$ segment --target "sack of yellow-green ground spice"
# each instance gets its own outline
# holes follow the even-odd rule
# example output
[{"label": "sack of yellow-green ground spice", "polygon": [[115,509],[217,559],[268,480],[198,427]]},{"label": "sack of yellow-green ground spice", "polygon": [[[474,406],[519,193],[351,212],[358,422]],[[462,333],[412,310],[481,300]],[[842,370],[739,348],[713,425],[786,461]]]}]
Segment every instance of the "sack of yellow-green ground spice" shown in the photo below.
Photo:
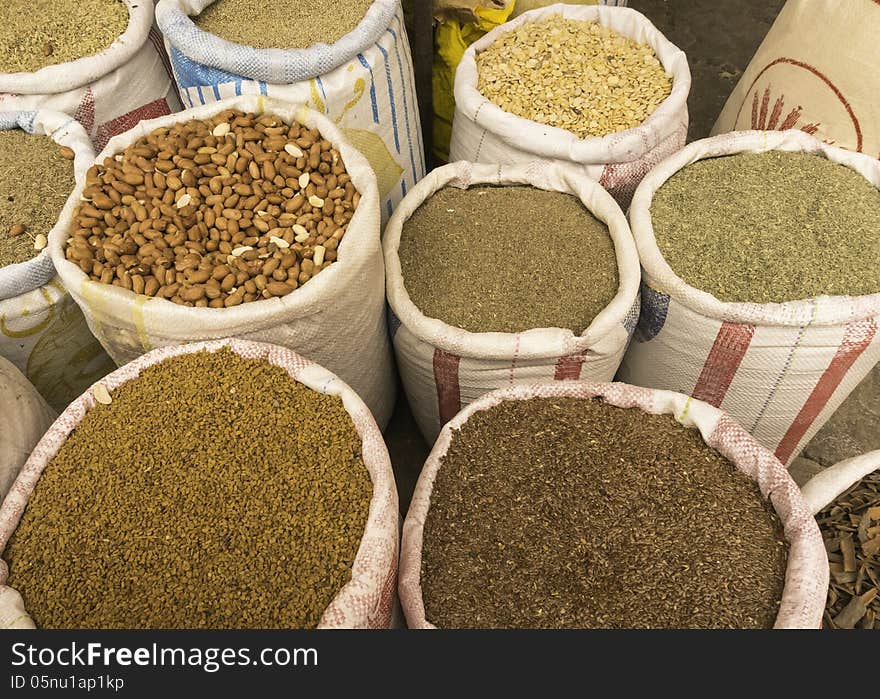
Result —
[{"label": "sack of yellow-green ground spice", "polygon": [[[123,31],[110,45],[94,54],[65,62],[47,65],[32,72],[0,72],[0,110],[31,110],[45,108],[71,114],[82,124],[98,151],[113,136],[129,129],[143,119],[154,118],[180,109],[180,104],[158,31],[152,28],[154,13],[152,3],[136,0],[122,0],[123,12],[128,12],[128,22]],[[70,27],[73,37],[89,32],[89,27]],[[45,38],[50,38],[53,24],[48,23]],[[39,18],[45,23],[51,18]],[[73,41],[70,35],[64,41]]]},{"label": "sack of yellow-green ground spice", "polygon": [[[0,268],[0,355],[13,363],[36,387],[47,401],[57,410],[61,410],[90,384],[112,368],[112,363],[90,331],[81,312],[58,278],[48,250],[44,249],[32,259]],[[69,116],[48,110],[35,112],[14,112],[0,113],[0,130],[21,129],[29,133],[48,135],[56,142],[73,150],[75,154],[73,166],[76,180],[81,182],[94,156],[91,144],[83,128]]]}]

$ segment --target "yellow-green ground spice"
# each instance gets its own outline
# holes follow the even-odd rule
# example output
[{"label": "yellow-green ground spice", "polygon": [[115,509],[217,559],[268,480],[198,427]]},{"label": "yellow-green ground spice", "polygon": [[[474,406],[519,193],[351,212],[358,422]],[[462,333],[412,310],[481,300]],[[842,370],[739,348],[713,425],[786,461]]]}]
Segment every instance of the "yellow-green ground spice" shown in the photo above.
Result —
[{"label": "yellow-green ground spice", "polygon": [[325,608],[351,577],[351,568],[365,528],[372,491],[371,480],[361,456],[361,440],[339,397],[320,394],[294,381],[283,369],[224,350],[179,356],[146,368],[139,377],[111,392],[112,403],[92,408],[44,471],[4,556],[10,567],[9,584],[19,591],[37,626],[47,628],[315,628]]},{"label": "yellow-green ground spice", "polygon": [[766,303],[792,301],[822,295],[858,295],[880,293],[880,191],[854,170],[815,155],[777,151],[741,154],[697,161],[676,173],[656,192],[650,211],[658,247],[673,270],[690,285],[710,293],[722,301]]},{"label": "yellow-green ground spice", "polygon": [[27,133],[20,129],[0,130],[0,267],[29,260],[40,253],[35,244],[38,236],[47,236],[57,220],[65,203],[75,186],[74,166],[70,149],[64,149],[47,136]]},{"label": "yellow-green ground spice", "polygon": [[63,63],[93,55],[107,48],[126,30],[129,20],[128,7],[120,0],[2,0],[0,7],[0,72],[33,72],[47,66]]},{"label": "yellow-green ground spice", "polygon": [[619,282],[616,254],[607,226],[595,218],[575,196],[524,186],[476,186],[466,190],[449,187],[440,190],[422,204],[404,225],[398,250],[404,282],[412,301],[425,315],[472,332],[520,332],[534,328],[559,327],[581,334],[617,294]]},{"label": "yellow-green ground spice", "polygon": [[260,49],[275,48],[307,48],[316,43],[331,44],[350,32],[362,21],[374,0],[275,0],[269,3],[261,3],[250,0],[217,0],[192,19],[201,29],[232,42]]}]

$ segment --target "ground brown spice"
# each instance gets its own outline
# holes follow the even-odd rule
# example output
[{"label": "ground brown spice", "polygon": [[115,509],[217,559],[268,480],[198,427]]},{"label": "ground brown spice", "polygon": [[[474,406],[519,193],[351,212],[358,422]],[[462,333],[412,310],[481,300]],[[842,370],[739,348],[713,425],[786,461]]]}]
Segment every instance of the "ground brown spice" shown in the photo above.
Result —
[{"label": "ground brown spice", "polygon": [[244,359],[226,349],[213,353],[188,354],[154,365],[112,393],[112,403],[91,409],[43,473],[4,556],[10,567],[9,584],[22,593],[26,607],[40,628],[286,628],[315,627],[327,605],[351,576],[351,567],[366,525],[372,486],[361,456],[361,441],[339,397],[321,395],[292,380],[284,370],[261,361]]},{"label": "ground brown spice", "polygon": [[787,557],[780,521],[755,484],[703,442],[697,430],[685,429],[670,416],[655,416],[594,401],[557,398],[507,402],[473,415],[454,435],[435,482],[425,525],[421,579],[427,619],[440,627],[644,628],[765,628],[773,626],[781,598]]},{"label": "ground brown spice", "polygon": [[472,332],[520,332],[534,328],[559,327],[581,334],[617,294],[619,280],[615,248],[606,225],[595,218],[575,196],[524,186],[477,186],[464,190],[453,187],[442,188],[419,207],[403,228],[398,252],[405,286],[413,302],[425,315]]}]

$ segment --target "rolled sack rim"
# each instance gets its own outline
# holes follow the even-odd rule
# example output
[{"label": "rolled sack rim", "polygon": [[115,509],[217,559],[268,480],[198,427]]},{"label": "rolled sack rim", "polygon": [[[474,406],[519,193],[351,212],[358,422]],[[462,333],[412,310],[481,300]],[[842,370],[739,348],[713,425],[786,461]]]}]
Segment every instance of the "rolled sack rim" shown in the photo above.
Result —
[{"label": "rolled sack rim", "polygon": [[[691,84],[691,74],[685,53],[671,42],[642,14],[631,8],[596,5],[587,6],[551,5],[526,12],[514,19],[493,29],[466,50],[456,72],[454,85],[457,119],[463,116],[490,132],[515,150],[527,152],[542,158],[559,159],[582,165],[601,165],[631,162],[639,159],[658,146],[683,124],[687,125],[687,101]],[[560,14],[567,19],[586,21],[593,20],[627,37],[651,46],[667,73],[673,76],[672,92],[639,126],[603,136],[583,139],[568,130],[538,123],[505,111],[479,92],[476,54],[485,50],[499,37],[524,23],[542,20]]]},{"label": "rolled sack rim", "polygon": [[710,293],[691,286],[675,273],[662,254],[657,243],[651,217],[651,206],[654,195],[666,181],[683,168],[699,160],[747,152],[763,152],[774,150],[809,153],[848,167],[860,174],[873,186],[880,188],[880,162],[867,155],[828,145],[801,130],[780,131],[743,131],[726,133],[692,142],[657,165],[644,177],[636,190],[629,211],[630,224],[644,271],[645,284],[706,317],[727,322],[765,326],[812,327],[833,326],[880,316],[880,293],[858,296],[822,296],[779,303],[723,302]]},{"label": "rolled sack rim", "polygon": [[880,470],[880,449],[843,460],[814,475],[802,488],[802,493],[809,509],[815,515],[835,501],[838,497],[865,477],[876,471]]},{"label": "rolled sack rim", "polygon": [[246,78],[274,84],[289,84],[312,79],[330,72],[352,60],[378,42],[390,25],[398,9],[399,0],[375,0],[357,26],[332,44],[318,42],[307,48],[282,48],[260,49],[226,40],[202,29],[194,22],[188,12],[198,14],[214,0],[159,0],[156,9],[157,24],[164,37],[173,48],[197,63],[219,69]]},{"label": "rolled sack rim", "polygon": [[237,334],[243,326],[253,333],[277,325],[280,319],[303,318],[320,313],[327,300],[354,291],[339,279],[345,267],[364,267],[375,249],[381,260],[379,198],[376,177],[367,160],[345,137],[338,127],[324,115],[309,107],[280,99],[258,95],[244,95],[198,106],[150,120],[141,121],[136,127],[111,139],[96,159],[96,164],[120,152],[140,138],[159,127],[165,127],[195,119],[205,119],[229,109],[278,115],[287,123],[294,120],[316,129],[338,149],[356,190],[361,194],[361,201],[350,222],[339,248],[339,260],[285,297],[270,298],[221,309],[182,306],[163,298],[149,297],[92,279],[65,257],[65,247],[74,210],[80,202],[86,180],[80,183],[65,205],[58,223],[49,236],[49,249],[53,263],[64,284],[87,314],[99,309],[103,316],[121,319],[129,325],[136,309],[146,328],[156,328],[167,339],[191,340],[189,328],[194,324],[200,327],[200,336],[205,339],[218,339]]},{"label": "rolled sack rim", "polygon": [[[641,272],[637,252],[625,215],[611,195],[596,182],[571,168],[556,164],[542,163],[503,165],[473,163],[460,161],[435,169],[416,184],[396,208],[386,227],[382,242],[386,269],[386,295],[391,310],[403,326],[420,340],[442,350],[464,357],[483,359],[508,359],[516,345],[518,359],[550,359],[591,349],[624,321],[639,300]],[[398,251],[404,224],[421,204],[446,185],[465,189],[478,184],[503,185],[530,185],[548,191],[558,191],[576,196],[595,217],[607,225],[614,244],[619,276],[618,291],[612,300],[580,335],[564,328],[536,328],[517,333],[491,332],[476,333],[450,325],[441,320],[424,315],[411,298],[406,288]]]},{"label": "rolled sack rim", "polygon": [[129,20],[125,31],[115,39],[111,45],[95,54],[64,63],[50,65],[33,72],[0,73],[0,92],[29,95],[54,94],[76,89],[92,83],[128,62],[148,39],[154,16],[153,4],[148,0],[121,0],[128,8]]}]

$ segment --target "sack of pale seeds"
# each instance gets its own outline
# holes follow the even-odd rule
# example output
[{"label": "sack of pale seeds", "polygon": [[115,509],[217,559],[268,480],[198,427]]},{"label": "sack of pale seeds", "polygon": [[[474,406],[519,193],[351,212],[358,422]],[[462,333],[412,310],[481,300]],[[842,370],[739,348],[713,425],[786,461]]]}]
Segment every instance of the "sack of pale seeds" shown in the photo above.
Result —
[{"label": "sack of pale seeds", "polygon": [[[56,410],[61,410],[90,384],[112,368],[112,363],[90,331],[81,312],[58,278],[46,244],[46,238],[55,222],[55,215],[71,192],[74,182],[82,182],[93,159],[92,145],[81,125],[67,115],[48,110],[0,113],[0,131],[7,133],[16,128],[28,134],[48,136],[73,158],[69,192],[63,183],[47,181],[47,172],[20,174],[5,171],[4,206],[17,207],[15,199],[19,195],[22,217],[39,214],[53,217],[43,231],[33,223],[16,238],[30,248],[27,259],[0,267],[0,355],[13,363]],[[29,188],[41,205],[32,208],[18,188],[28,174],[34,179]],[[50,192],[54,197],[55,214],[43,210]],[[14,241],[3,230],[4,247]],[[66,164],[62,156],[58,156],[60,165]]]},{"label": "sack of pale seeds", "polygon": [[239,0],[161,0],[156,8],[158,24],[163,33],[180,94],[185,106],[191,107],[242,94],[260,94],[310,106],[338,125],[347,139],[370,161],[378,180],[383,221],[389,217],[394,206],[426,172],[411,55],[400,0],[350,0],[346,2],[285,0],[263,6]]},{"label": "sack of pale seeds", "polygon": [[[395,599],[399,540],[397,495],[391,463],[380,431],[362,399],[333,373],[283,347],[237,340],[219,340],[156,350],[111,373],[70,405],[35,447],[0,510],[0,626],[70,628],[389,628]],[[88,515],[67,503],[50,524],[40,514],[83,486],[95,497],[79,498]],[[25,551],[55,547],[54,536],[78,556],[57,556],[52,563]],[[73,586],[44,584],[56,563],[67,570],[57,576],[77,580]],[[84,431],[102,431],[108,440],[86,439],[91,456],[76,456]],[[128,429],[131,436],[156,429],[141,455],[137,437],[120,437]],[[150,401],[158,385],[178,400]],[[83,471],[84,463],[102,473],[97,486]],[[144,571],[142,546],[146,546],[151,560],[164,562]],[[108,528],[97,537],[86,523],[101,520]],[[230,410],[238,416],[237,426],[223,423]],[[188,457],[180,460],[181,446],[178,440],[186,440]],[[187,427],[169,433],[167,421]],[[205,582],[205,566],[213,570],[213,582]],[[108,490],[115,505],[102,502]],[[102,570],[89,586],[83,581]],[[141,430],[131,424],[143,419]]]},{"label": "sack of pale seeds", "polygon": [[876,262],[880,191],[880,161],[828,145],[799,130],[727,133],[691,144],[653,169],[640,184],[630,210],[630,221],[643,268],[642,313],[637,332],[621,366],[620,379],[636,385],[680,391],[722,408],[783,462],[789,464],[880,359],[880,298]]},{"label": "sack of pale seeds", "polygon": [[[399,581],[400,598],[409,628],[460,627],[731,627],[819,628],[821,622],[829,575],[821,535],[794,481],[780,462],[723,412],[684,395],[615,383],[570,382],[501,388],[471,404],[444,427],[423,468],[404,524]],[[509,478],[513,463],[498,468],[499,461],[520,461],[515,450],[530,450],[518,464],[510,501],[487,489],[492,478]],[[617,482],[600,475],[579,477],[604,459],[625,463]],[[710,488],[720,496],[736,496],[741,507],[705,497]],[[620,576],[623,565],[651,573]],[[480,595],[485,606],[460,615]],[[616,453],[628,439],[633,459]],[[718,532],[729,515],[736,519],[729,532]],[[650,474],[655,463],[668,465],[666,472]],[[675,465],[685,446],[692,458]],[[743,534],[744,522],[756,522],[755,531]],[[479,586],[485,593],[467,595],[468,586]],[[712,606],[740,607],[738,612],[715,610]],[[653,585],[668,585],[654,600]],[[604,505],[592,508],[586,493]],[[787,556],[779,557],[783,538],[787,544]],[[646,468],[627,468],[637,458]],[[431,616],[431,608],[452,622]],[[682,427],[699,430],[699,435],[688,434]],[[562,533],[573,521],[582,524]]]},{"label": "sack of pale seeds", "polygon": [[[392,361],[385,323],[384,270],[380,240],[379,200],[375,176],[367,161],[328,118],[311,109],[271,98],[250,95],[199,106],[168,117],[143,122],[126,134],[113,138],[97,159],[95,179],[82,183],[68,203],[48,245],[62,280],[82,309],[93,332],[119,366],[156,347],[231,336],[270,342],[296,350],[338,374],[366,401],[383,427],[395,403]],[[123,248],[112,242],[124,220],[103,231],[100,249],[81,236],[69,243],[86,226],[101,226],[94,204],[128,219],[119,237]],[[176,128],[184,130],[197,127],[218,147],[202,146],[200,153],[184,148],[195,136],[178,132],[158,150],[149,140]],[[151,210],[136,206],[130,211],[108,183],[142,193]],[[79,201],[85,191],[92,197],[91,203]],[[254,123],[263,116],[275,126]],[[135,186],[113,180],[128,177]],[[297,129],[297,137],[289,138],[289,128]],[[165,161],[171,149],[183,148]],[[118,167],[116,174],[97,174]]]},{"label": "sack of pale seeds", "polygon": [[[434,170],[415,187],[394,212],[383,237],[392,340],[404,386],[418,425],[430,442],[444,424],[464,406],[491,390],[517,383],[578,379],[611,380],[617,370],[639,316],[639,260],[621,207],[597,183],[572,170],[549,164],[497,166],[456,162]],[[425,265],[426,252],[417,238],[412,244],[414,261],[427,267],[412,271],[409,280],[401,263],[401,241],[407,242],[409,225],[427,204],[437,202],[437,195],[475,189],[478,197],[519,185],[509,201],[492,205],[502,210],[536,189],[554,200],[527,204],[517,221],[494,222],[487,204],[482,217],[479,208],[471,231],[460,212],[439,203],[439,235],[454,230],[481,249],[467,252],[452,250]],[[546,224],[560,228],[536,233],[532,239],[515,244],[516,250],[502,250],[499,242],[481,243],[488,231],[476,228],[479,223],[503,235],[531,235],[527,228],[540,212],[532,210],[541,205],[553,208],[550,217],[562,206],[572,207],[574,219],[550,220]],[[416,281],[441,302],[448,314],[420,306],[412,299]],[[587,313],[587,290],[580,285],[596,285],[599,277],[611,281],[603,298]],[[486,269],[508,268],[516,279],[485,288],[481,287]],[[544,325],[533,326],[524,312],[537,305],[536,290],[555,298],[542,299]],[[609,269],[596,270],[577,280],[578,269],[590,267],[579,255],[607,258]],[[466,277],[476,284],[472,294],[459,298],[454,294]],[[523,295],[517,299],[504,297],[505,289],[515,284]],[[478,324],[462,322],[460,311],[474,311]],[[604,229],[593,240],[583,230],[589,225]],[[552,307],[571,306],[566,319],[560,319]],[[538,268],[532,274],[520,257],[531,256]],[[556,251],[551,244],[563,236],[570,247]],[[512,317],[509,324],[497,325],[498,311]],[[482,269],[461,269],[467,258]],[[575,286],[556,289],[552,284],[572,282]],[[601,255],[592,246],[602,244]],[[550,277],[538,277],[542,268]],[[571,263],[574,269],[559,267]]]},{"label": "sack of pale seeds", "polygon": [[[0,8],[0,14],[7,32],[11,24],[35,21],[37,25],[28,29],[30,40],[29,47],[40,55],[21,55],[5,48],[7,69],[0,72],[0,110],[30,110],[46,108],[72,115],[83,125],[98,151],[113,136],[131,128],[141,120],[158,117],[180,109],[180,104],[158,31],[152,28],[154,12],[152,3],[135,0],[97,0],[51,3],[52,11],[59,17],[48,17],[34,12],[28,4],[16,0],[3,6],[16,16],[7,19]],[[83,53],[85,47],[91,47],[90,53]]]},{"label": "sack of pale seeds", "polygon": [[685,54],[666,39],[644,16],[632,9],[615,7],[556,5],[526,13],[497,28],[469,47],[454,77],[456,110],[449,159],[491,163],[527,162],[539,159],[572,166],[601,183],[625,210],[639,181],[656,163],[685,145],[688,123],[687,100],[691,79]]}]

